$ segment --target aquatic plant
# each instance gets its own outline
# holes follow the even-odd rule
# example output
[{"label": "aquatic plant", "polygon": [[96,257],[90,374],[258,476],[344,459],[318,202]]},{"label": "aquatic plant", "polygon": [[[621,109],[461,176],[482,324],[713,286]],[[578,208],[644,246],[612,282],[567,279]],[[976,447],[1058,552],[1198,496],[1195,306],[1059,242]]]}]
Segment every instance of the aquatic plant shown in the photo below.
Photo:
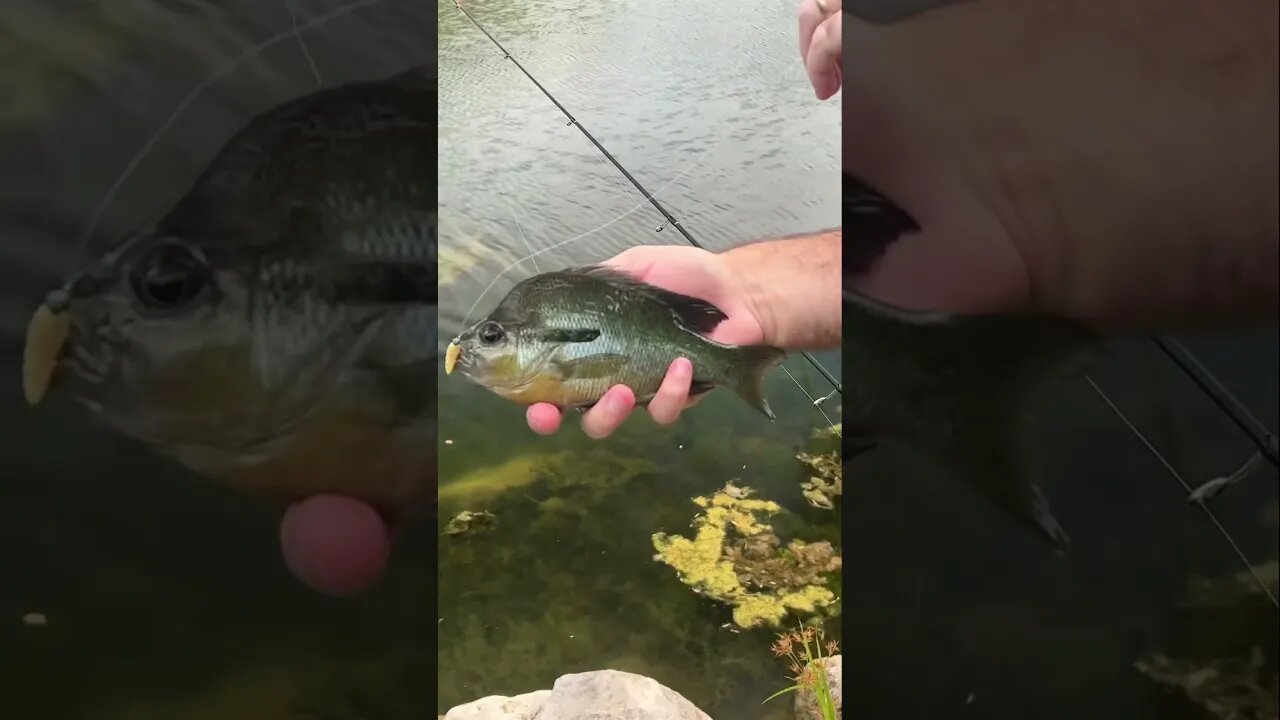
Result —
[{"label": "aquatic plant", "polygon": [[1261,649],[1255,645],[1247,659],[1234,658],[1199,662],[1172,658],[1159,654],[1151,654],[1134,663],[1137,670],[1158,683],[1182,689],[1189,700],[1209,713],[1212,717],[1224,720],[1274,720],[1279,712],[1277,698],[1280,687],[1280,677],[1273,671],[1269,679],[1264,676],[1265,658]]},{"label": "aquatic plant", "polygon": [[1252,604],[1269,605],[1270,601],[1262,585],[1274,596],[1280,591],[1280,562],[1275,560],[1255,565],[1248,569],[1227,577],[1209,577],[1194,575],[1188,578],[1186,592],[1181,604],[1193,607],[1216,607]]},{"label": "aquatic plant", "polygon": [[835,697],[828,679],[827,661],[839,651],[838,641],[826,639],[822,627],[804,626],[802,622],[799,629],[779,634],[771,649],[776,657],[783,658],[788,662],[793,684],[775,693],[764,700],[762,704],[793,691],[810,693],[819,716],[823,720],[840,720],[841,715],[839,703]]},{"label": "aquatic plant", "polygon": [[693,502],[704,509],[693,520],[694,538],[657,533],[651,536],[657,559],[675,569],[681,581],[698,593],[732,606],[734,623],[741,627],[750,628],[765,624],[778,625],[788,612],[814,613],[835,602],[835,594],[825,586],[826,575],[841,569],[841,559],[829,542],[808,543],[793,539],[785,549],[764,519],[782,510],[776,502],[751,497],[752,489],[739,487],[730,482],[711,497],[695,497]]},{"label": "aquatic plant", "polygon": [[810,505],[822,509],[833,509],[836,498],[842,496],[842,471],[839,452],[835,450],[822,454],[813,454],[802,452],[796,454],[797,460],[806,465],[813,474],[801,484],[802,494]]}]

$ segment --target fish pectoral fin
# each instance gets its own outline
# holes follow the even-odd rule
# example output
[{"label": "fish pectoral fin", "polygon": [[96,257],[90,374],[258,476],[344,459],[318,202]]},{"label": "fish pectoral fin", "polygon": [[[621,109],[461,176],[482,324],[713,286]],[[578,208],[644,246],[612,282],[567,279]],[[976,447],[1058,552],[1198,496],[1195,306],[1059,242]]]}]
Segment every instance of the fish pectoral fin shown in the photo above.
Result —
[{"label": "fish pectoral fin", "polygon": [[708,392],[717,386],[714,382],[698,380],[694,379],[691,383],[690,391],[688,393],[691,398]]},{"label": "fish pectoral fin", "polygon": [[601,331],[597,329],[584,328],[576,329],[564,329],[555,328],[539,331],[538,339],[551,343],[584,343],[593,341],[600,336]]},{"label": "fish pectoral fin", "polygon": [[627,356],[616,354],[600,354],[573,360],[559,361],[554,364],[563,379],[595,379],[619,376],[628,361]]}]

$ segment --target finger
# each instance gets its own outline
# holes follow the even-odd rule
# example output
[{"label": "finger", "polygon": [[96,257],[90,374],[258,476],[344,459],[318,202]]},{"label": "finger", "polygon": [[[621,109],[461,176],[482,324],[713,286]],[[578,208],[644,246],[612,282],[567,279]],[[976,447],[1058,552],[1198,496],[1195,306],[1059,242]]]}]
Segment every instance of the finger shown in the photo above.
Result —
[{"label": "finger", "polygon": [[552,435],[558,430],[561,420],[561,411],[556,407],[548,403],[536,403],[527,409],[526,416],[529,427],[536,433],[542,435]]},{"label": "finger", "polygon": [[652,251],[652,246],[634,246],[601,263],[604,265],[637,277],[644,277],[651,269],[657,260]]},{"label": "finger", "polygon": [[807,59],[812,36],[824,17],[815,0],[803,0],[798,10],[799,45],[800,55],[802,62]]},{"label": "finger", "polygon": [[803,0],[798,11],[800,54],[802,61],[806,61],[808,57],[812,38],[817,27],[827,18],[841,13],[842,5],[842,0],[824,0],[820,6],[818,0]]},{"label": "finger", "polygon": [[623,385],[615,385],[607,391],[597,404],[584,414],[582,422],[583,431],[590,437],[598,440],[609,436],[623,423],[635,406],[635,397],[631,389]]},{"label": "finger", "polygon": [[834,95],[841,88],[842,13],[836,13],[820,24],[815,31],[806,58],[806,70],[818,98],[824,100]]},{"label": "finger", "polygon": [[662,383],[648,406],[649,413],[659,425],[668,425],[675,422],[688,401],[693,372],[692,364],[688,359],[681,357],[672,362]]},{"label": "finger", "polygon": [[345,597],[360,593],[375,583],[384,572],[390,552],[390,535],[386,523],[371,506],[353,498],[333,495],[321,495],[301,501],[287,508],[280,526],[280,540],[285,563],[297,578],[320,593],[335,597]]}]

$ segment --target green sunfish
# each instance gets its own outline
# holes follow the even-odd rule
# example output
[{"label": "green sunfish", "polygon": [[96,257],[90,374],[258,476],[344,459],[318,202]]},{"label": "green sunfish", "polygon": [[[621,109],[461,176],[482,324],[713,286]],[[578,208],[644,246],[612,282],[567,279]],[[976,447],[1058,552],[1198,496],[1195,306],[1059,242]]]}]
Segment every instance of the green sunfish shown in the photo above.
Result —
[{"label": "green sunfish", "polygon": [[157,224],[134,234],[47,297],[30,322],[24,362],[24,390],[30,404],[39,403],[47,390],[63,389],[113,426],[204,474],[268,497],[286,500],[323,492],[350,494],[392,511],[434,495],[437,339],[436,240],[436,81],[430,70],[414,70],[384,81],[351,84],[320,91],[277,107],[255,118],[227,142],[185,195]]},{"label": "green sunfish", "polygon": [[775,418],[762,391],[764,375],[784,357],[784,351],[770,346],[735,346],[718,343],[703,336],[726,318],[723,312],[707,302],[652,286],[600,265],[539,274],[517,284],[488,316],[463,332],[448,347],[445,365],[446,374],[456,369],[468,379],[505,398],[527,406],[541,401],[563,407],[584,408],[594,405],[613,384],[624,384],[632,389],[640,405],[653,398],[673,360],[682,355],[691,361],[694,373],[691,394],[697,394],[726,385],[768,418]]}]

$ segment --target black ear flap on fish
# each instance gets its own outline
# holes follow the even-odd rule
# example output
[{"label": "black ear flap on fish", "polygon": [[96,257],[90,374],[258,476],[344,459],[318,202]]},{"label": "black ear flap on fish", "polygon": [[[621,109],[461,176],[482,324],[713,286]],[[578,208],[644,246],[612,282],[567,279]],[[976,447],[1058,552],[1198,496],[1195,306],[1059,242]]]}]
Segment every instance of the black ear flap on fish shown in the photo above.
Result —
[{"label": "black ear flap on fish", "polygon": [[586,343],[597,339],[601,333],[599,329],[561,329],[553,328],[540,331],[537,336],[539,340],[552,343]]}]

